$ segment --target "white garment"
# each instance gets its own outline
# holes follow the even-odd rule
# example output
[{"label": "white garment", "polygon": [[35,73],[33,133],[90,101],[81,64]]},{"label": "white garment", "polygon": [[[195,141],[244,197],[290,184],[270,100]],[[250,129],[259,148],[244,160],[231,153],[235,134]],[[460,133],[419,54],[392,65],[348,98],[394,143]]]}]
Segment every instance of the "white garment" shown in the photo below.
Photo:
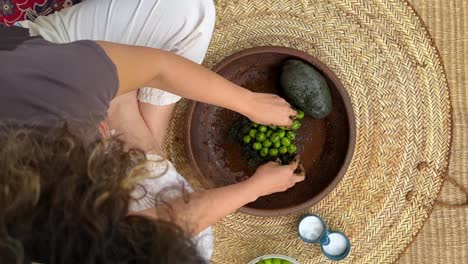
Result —
[{"label": "white garment", "polygon": [[[146,179],[141,182],[141,186],[136,188],[131,195],[134,199],[130,204],[129,211],[139,211],[160,205],[165,201],[181,197],[186,192],[193,192],[193,190],[188,183],[176,170],[170,162],[156,155],[148,155],[148,160],[154,161],[148,165],[151,173],[151,178]],[[213,253],[214,244],[214,237],[212,228],[210,227],[193,238],[193,240],[197,247],[200,254],[208,261],[210,260]]]},{"label": "white garment", "polygon": [[[21,26],[29,29],[32,36],[40,35],[46,40],[57,43],[66,43],[79,40],[99,40],[125,44],[151,47],[173,52],[200,64],[205,55],[211,39],[215,20],[215,9],[213,0],[85,0],[85,1],[69,8],[64,9],[51,15],[38,17],[34,22],[28,21],[20,22]],[[139,90],[139,100],[143,102],[158,105],[167,105],[179,101],[181,97],[158,89],[145,87]]]},{"label": "white garment", "polygon": [[[215,13],[213,0],[86,0],[81,3],[48,16],[39,17],[34,22],[28,21],[19,22],[21,26],[29,29],[32,36],[40,35],[46,40],[57,43],[66,43],[81,40],[100,40],[125,44],[151,47],[170,51],[185,57],[197,63],[201,63],[207,50],[214,29]],[[130,205],[130,210],[134,211],[147,209],[154,206],[155,197],[160,197],[166,200],[171,197],[177,197],[181,192],[165,192],[166,187],[185,185],[188,191],[192,191],[185,179],[178,173],[169,161],[162,163],[153,164],[151,169],[155,176],[163,173],[163,176],[145,180],[141,183],[148,192],[144,198]],[[171,104],[181,100],[179,96],[154,88],[142,88],[139,92],[139,100],[148,103],[159,105]],[[209,260],[213,252],[213,230],[209,228],[197,236],[194,240],[202,256]],[[139,197],[144,194],[140,188],[133,193],[134,197]]]}]

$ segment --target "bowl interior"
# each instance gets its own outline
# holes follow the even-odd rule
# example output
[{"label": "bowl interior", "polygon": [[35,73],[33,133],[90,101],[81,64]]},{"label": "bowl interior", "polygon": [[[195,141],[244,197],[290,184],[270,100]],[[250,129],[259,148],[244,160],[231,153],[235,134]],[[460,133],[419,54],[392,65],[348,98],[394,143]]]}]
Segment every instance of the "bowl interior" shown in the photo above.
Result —
[{"label": "bowl interior", "polygon": [[[324,65],[310,55],[295,50],[284,48],[264,48],[266,49],[249,50],[233,55],[216,66],[214,70],[227,79],[239,85],[256,92],[274,93],[283,96],[279,83],[282,63],[288,59],[299,59],[312,65],[326,77],[332,95],[333,105],[333,111],[327,118],[318,120],[306,115],[302,122],[302,126],[297,132],[298,137],[296,142],[306,171],[307,179],[285,192],[262,197],[256,201],[243,207],[241,211],[256,215],[281,215],[291,213],[312,205],[324,197],[337,183],[344,173],[350,157],[350,119],[352,112],[347,94],[333,73]],[[188,145],[188,150],[194,166],[198,173],[199,180],[207,187],[212,188],[236,183],[246,179],[255,172],[256,167],[251,167],[242,152],[241,144],[232,134],[233,126],[242,116],[234,112],[218,107],[201,103],[193,103],[189,112]]]}]

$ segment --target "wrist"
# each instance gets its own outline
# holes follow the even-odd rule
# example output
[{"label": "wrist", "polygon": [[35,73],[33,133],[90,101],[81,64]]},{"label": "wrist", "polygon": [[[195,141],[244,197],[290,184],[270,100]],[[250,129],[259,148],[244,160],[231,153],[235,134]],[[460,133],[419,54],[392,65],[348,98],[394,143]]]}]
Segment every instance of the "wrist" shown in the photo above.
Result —
[{"label": "wrist", "polygon": [[233,110],[247,117],[251,117],[250,116],[252,109],[252,108],[255,104],[251,101],[253,101],[254,92],[251,91],[247,89],[241,87],[239,90],[238,100],[235,100],[236,105],[235,105]]},{"label": "wrist", "polygon": [[238,183],[242,185],[242,189],[246,191],[246,196],[245,196],[248,202],[247,203],[253,202],[262,196],[259,190],[256,186],[255,182],[250,178],[246,180],[240,183]]}]

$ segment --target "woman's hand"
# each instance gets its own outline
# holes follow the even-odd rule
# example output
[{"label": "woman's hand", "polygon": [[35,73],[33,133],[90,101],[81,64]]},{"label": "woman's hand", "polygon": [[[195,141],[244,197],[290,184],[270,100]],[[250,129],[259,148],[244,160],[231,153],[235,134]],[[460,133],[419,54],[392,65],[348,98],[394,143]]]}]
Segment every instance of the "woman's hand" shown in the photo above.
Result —
[{"label": "woman's hand", "polygon": [[[290,165],[281,165],[275,162],[270,162],[264,165],[259,167],[253,176],[245,182],[250,185],[258,197],[267,195],[278,192],[282,192],[292,187],[297,183],[302,181],[305,179],[305,175],[303,167],[299,163],[299,158],[298,155]],[[299,172],[295,173],[295,172],[299,167]]]},{"label": "woman's hand", "polygon": [[259,93],[249,92],[248,96],[242,100],[243,104],[242,110],[238,111],[247,117],[254,122],[265,125],[272,125],[283,126],[287,127],[291,126],[293,122],[291,118],[292,117],[297,115],[297,113],[286,100],[278,96],[273,94]]}]

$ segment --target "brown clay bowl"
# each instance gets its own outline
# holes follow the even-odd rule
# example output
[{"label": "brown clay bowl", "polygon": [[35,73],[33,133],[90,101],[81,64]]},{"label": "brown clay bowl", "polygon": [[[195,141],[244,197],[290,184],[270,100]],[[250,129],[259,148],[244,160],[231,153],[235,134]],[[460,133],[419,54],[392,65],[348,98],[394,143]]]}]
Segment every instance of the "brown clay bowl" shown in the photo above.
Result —
[{"label": "brown clay bowl", "polygon": [[[302,121],[302,127],[297,131],[298,137],[296,144],[299,150],[307,176],[305,180],[287,191],[263,197],[239,209],[242,212],[258,216],[276,216],[285,215],[301,211],[308,208],[317,203],[333,190],[343,177],[351,160],[355,144],[355,121],[349,96],[343,86],[333,72],[317,59],[306,53],[293,49],[281,47],[258,47],[239,52],[227,58],[214,67],[214,71],[229,80],[252,91],[273,93],[282,95],[279,82],[282,63],[289,58],[299,59],[312,65],[326,77],[331,91],[333,103],[333,111],[327,118],[319,120],[306,116]],[[255,169],[248,166],[248,162],[241,151],[241,143],[233,138],[230,133],[233,125],[242,116],[229,110],[202,103],[193,102],[189,107],[186,131],[186,145],[190,164],[202,184],[207,188],[214,188],[236,183],[245,179],[254,173]]]}]

